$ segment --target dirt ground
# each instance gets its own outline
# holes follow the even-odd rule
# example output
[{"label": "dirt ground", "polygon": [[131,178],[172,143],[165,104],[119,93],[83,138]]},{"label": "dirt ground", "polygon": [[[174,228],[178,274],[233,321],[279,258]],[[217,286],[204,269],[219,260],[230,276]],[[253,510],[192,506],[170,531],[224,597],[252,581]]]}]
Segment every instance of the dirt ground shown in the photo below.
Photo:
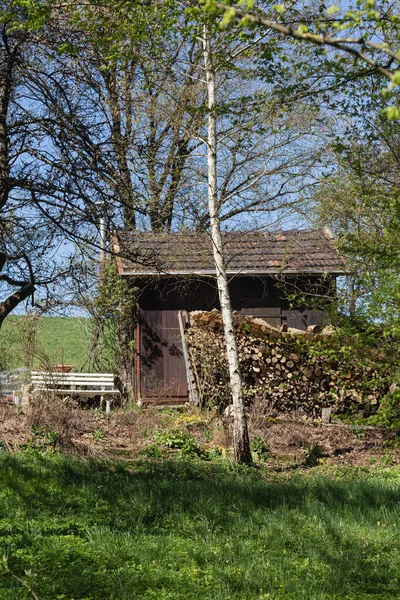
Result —
[{"label": "dirt ground", "polygon": [[[9,451],[14,451],[27,446],[52,448],[92,457],[117,456],[129,458],[139,456],[153,441],[154,431],[177,431],[190,433],[204,449],[218,448],[228,454],[231,444],[230,423],[212,412],[200,413],[190,409],[175,409],[161,410],[154,408],[136,408],[113,411],[109,416],[98,410],[81,408],[72,399],[40,398],[27,407],[15,407],[9,400],[2,398],[0,402],[0,446]],[[270,462],[278,464],[303,464],[311,449],[317,446],[320,459],[330,464],[367,465],[379,464],[386,465],[400,464],[400,432],[339,424],[323,424],[319,422],[269,419],[255,414],[249,414],[249,429],[251,438],[261,438],[266,443]]]},{"label": "dirt ground", "polygon": [[[285,420],[271,424],[259,433],[267,443],[273,455],[279,458],[291,458],[300,464],[311,447],[316,445],[320,448],[323,459],[330,464],[342,464],[367,466],[379,462],[391,464],[400,464],[400,438],[393,432],[380,430],[376,428],[367,428],[337,424],[323,424],[318,422],[284,421]],[[253,434],[257,434],[257,430],[253,430]]]}]

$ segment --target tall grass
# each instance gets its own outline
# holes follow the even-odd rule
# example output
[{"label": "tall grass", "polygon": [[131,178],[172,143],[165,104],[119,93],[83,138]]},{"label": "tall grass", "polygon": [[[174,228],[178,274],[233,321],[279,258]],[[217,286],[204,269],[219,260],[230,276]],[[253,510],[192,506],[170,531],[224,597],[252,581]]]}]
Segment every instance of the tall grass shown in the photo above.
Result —
[{"label": "tall grass", "polygon": [[[56,455],[42,456],[28,452],[18,456],[3,455],[0,459],[0,554],[6,554],[10,571],[21,578],[27,577],[40,600],[70,599],[93,600],[174,599],[219,600],[238,599],[379,600],[399,598],[400,554],[400,475],[399,469],[373,475],[350,470],[344,477],[328,478],[315,469],[308,476],[264,475],[252,470],[231,470],[227,464],[167,463],[136,462],[129,465],[92,463]],[[0,598],[10,600],[33,598],[28,590],[6,572],[0,579]]]}]

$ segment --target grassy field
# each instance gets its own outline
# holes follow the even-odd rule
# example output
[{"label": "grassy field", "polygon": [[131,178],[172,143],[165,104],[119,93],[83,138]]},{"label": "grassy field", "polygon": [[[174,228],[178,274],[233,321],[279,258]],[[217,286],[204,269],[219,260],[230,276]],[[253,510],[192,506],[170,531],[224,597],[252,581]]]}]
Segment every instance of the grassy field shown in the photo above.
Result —
[{"label": "grassy field", "polygon": [[226,460],[204,463],[175,460],[96,463],[56,455],[46,455],[29,450],[17,455],[0,454],[0,556],[4,555],[0,585],[0,598],[6,600],[79,600],[168,600],[262,600],[386,600],[400,597],[400,470],[397,466],[380,472],[357,468],[320,466],[303,473],[279,473],[261,469],[237,469]]},{"label": "grassy field", "polygon": [[[34,367],[38,368],[42,363],[48,361],[52,364],[72,364],[75,370],[81,370],[87,363],[91,340],[90,319],[65,317],[41,317],[35,326],[31,317],[17,316],[10,316],[5,321],[0,334],[0,353],[5,364],[0,366],[2,368],[11,368],[25,366],[27,362],[27,356],[34,355]],[[36,339],[31,334],[34,329],[36,333]]]}]

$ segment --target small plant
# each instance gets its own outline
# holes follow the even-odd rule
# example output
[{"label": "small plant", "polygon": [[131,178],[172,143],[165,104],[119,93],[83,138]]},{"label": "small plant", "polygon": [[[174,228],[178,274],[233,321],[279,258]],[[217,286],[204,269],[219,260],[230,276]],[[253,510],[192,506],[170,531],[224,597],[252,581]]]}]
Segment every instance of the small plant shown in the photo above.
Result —
[{"label": "small plant", "polygon": [[306,453],[305,465],[311,467],[318,466],[320,459],[324,457],[324,452],[322,447],[318,444],[311,444],[307,450]]},{"label": "small plant", "polygon": [[251,448],[252,452],[256,455],[259,460],[265,460],[269,457],[270,451],[268,447],[262,437],[258,436],[254,436],[251,443]]},{"label": "small plant", "polygon": [[106,435],[103,429],[99,428],[95,430],[92,435],[93,438],[96,443],[99,443],[105,439]]},{"label": "small plant", "polygon": [[187,458],[195,458],[193,457],[207,458],[207,454],[199,445],[192,435],[187,432],[182,432],[174,430],[167,432],[156,432],[154,435],[154,440],[156,444],[172,449],[179,449],[182,457]]},{"label": "small plant", "polygon": [[213,428],[210,426],[205,426],[203,432],[203,434],[205,441],[210,442],[212,442],[211,441],[213,437]]},{"label": "small plant", "polygon": [[158,459],[162,457],[162,452],[158,444],[156,443],[151,443],[143,450],[143,454],[148,458],[153,459]]},{"label": "small plant", "polygon": [[9,569],[8,558],[4,553],[0,561],[0,575],[7,575],[19,582],[23,587],[25,587],[35,600],[39,600],[38,596],[37,596],[32,588],[32,583],[37,575],[31,571],[33,570],[24,570],[25,578],[21,578],[15,574]]},{"label": "small plant", "polygon": [[47,427],[36,424],[31,426],[31,432],[35,439],[38,445],[46,447],[50,450],[54,450],[56,446],[59,436],[58,432],[47,428]]},{"label": "small plant", "polygon": [[351,430],[358,439],[365,439],[366,435],[365,430],[362,426],[356,425],[352,425],[351,428]]},{"label": "small plant", "polygon": [[226,455],[226,449],[221,446],[216,446],[209,450],[209,456],[210,458],[225,457]]}]

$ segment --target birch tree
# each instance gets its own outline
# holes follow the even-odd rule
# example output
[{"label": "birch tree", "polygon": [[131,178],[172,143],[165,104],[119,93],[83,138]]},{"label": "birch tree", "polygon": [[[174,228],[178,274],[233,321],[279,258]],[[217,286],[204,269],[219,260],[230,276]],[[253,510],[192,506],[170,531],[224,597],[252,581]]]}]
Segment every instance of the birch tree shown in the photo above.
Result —
[{"label": "birch tree", "polygon": [[221,228],[220,210],[217,186],[217,107],[215,84],[215,74],[210,39],[207,24],[204,24],[202,34],[202,42],[207,92],[208,117],[207,154],[208,176],[208,203],[211,237],[216,274],[217,284],[224,330],[234,413],[233,435],[234,441],[234,458],[239,462],[248,464],[252,462],[245,409],[239,360],[227,274],[224,261]]}]

